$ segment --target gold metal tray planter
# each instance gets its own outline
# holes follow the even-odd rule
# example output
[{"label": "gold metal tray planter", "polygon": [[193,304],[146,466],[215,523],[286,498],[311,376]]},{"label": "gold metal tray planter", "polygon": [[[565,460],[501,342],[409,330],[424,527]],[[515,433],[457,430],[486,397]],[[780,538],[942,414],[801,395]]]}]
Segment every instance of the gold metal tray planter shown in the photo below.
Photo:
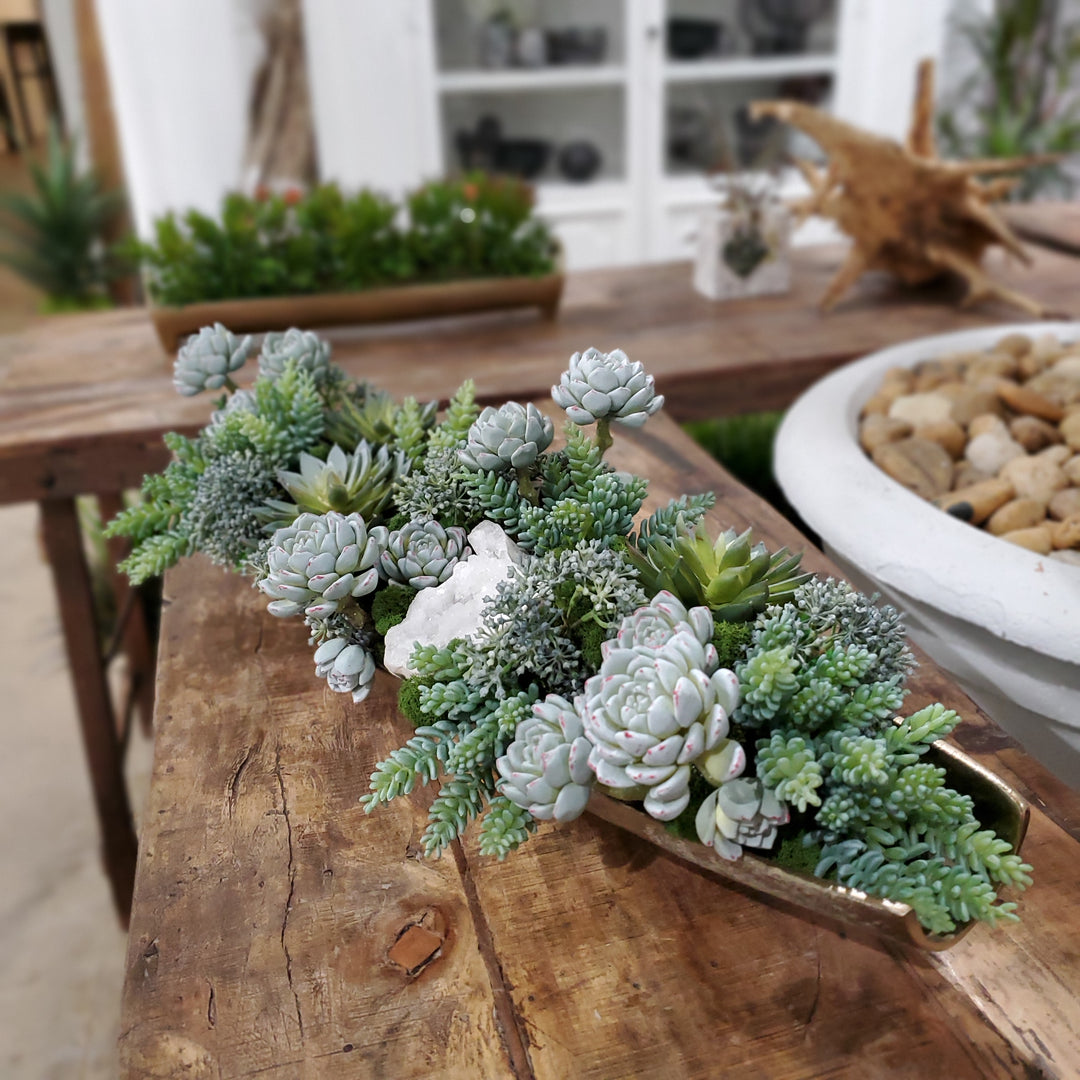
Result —
[{"label": "gold metal tray planter", "polygon": [[[974,924],[972,919],[947,936],[930,933],[920,923],[914,910],[904,903],[887,900],[780,866],[774,860],[748,853],[733,862],[721,858],[709,847],[671,835],[663,824],[632,805],[595,792],[589,802],[587,812],[658,846],[669,854],[727,880],[800,909],[813,916],[867,930],[897,942],[932,951],[945,951],[965,936]],[[927,753],[925,759],[945,768],[949,785],[973,797],[976,816],[984,828],[992,828],[1019,853],[1028,826],[1029,805],[1002,780],[950,744],[938,742]]]},{"label": "gold metal tray planter", "polygon": [[261,332],[298,326],[316,328],[339,325],[356,325],[458,315],[494,310],[537,307],[546,318],[556,317],[564,283],[560,259],[554,272],[540,276],[472,279],[404,285],[334,293],[222,300],[178,306],[150,306],[150,315],[164,350],[173,353],[186,336],[216,322],[222,323],[234,332]]}]

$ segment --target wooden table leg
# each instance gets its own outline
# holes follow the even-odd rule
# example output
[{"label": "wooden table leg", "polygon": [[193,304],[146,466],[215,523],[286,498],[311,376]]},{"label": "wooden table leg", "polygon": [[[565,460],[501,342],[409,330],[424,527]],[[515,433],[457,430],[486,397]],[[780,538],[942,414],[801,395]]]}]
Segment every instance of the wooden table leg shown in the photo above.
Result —
[{"label": "wooden table leg", "polygon": [[[149,735],[152,730],[155,678],[155,647],[148,628],[142,595],[131,596],[133,589],[125,575],[112,570],[113,587],[118,615],[123,612],[130,599],[135,600],[121,632],[124,651],[128,658],[134,699],[144,733]],[[105,493],[96,496],[103,525],[113,519],[124,507],[121,493]],[[106,545],[113,569],[128,553],[131,545],[126,539],[118,537],[109,540]]]},{"label": "wooden table leg", "polygon": [[137,843],[123,772],[123,755],[97,637],[90,574],[86,562],[74,498],[59,498],[39,502],[43,537],[51,567],[78,710],[84,751],[88,764],[96,809],[102,830],[103,858],[116,909],[125,928],[129,919],[136,861]]}]

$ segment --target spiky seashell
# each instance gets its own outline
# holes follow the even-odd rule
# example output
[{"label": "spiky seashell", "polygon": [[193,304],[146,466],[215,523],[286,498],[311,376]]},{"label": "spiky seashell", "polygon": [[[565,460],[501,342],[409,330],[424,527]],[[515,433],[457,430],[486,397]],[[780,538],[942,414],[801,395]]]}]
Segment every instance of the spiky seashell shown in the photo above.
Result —
[{"label": "spiky seashell", "polygon": [[303,613],[324,617],[336,611],[351,598],[364,596],[376,588],[379,580],[378,559],[388,540],[387,528],[380,526],[368,530],[361,515],[330,512],[322,515],[303,513],[290,525],[276,531],[267,554],[267,572],[257,583],[261,591],[273,599],[267,608],[272,614],[284,617]]},{"label": "spiky seashell", "polygon": [[458,451],[460,459],[469,468],[479,471],[496,472],[511,468],[528,468],[551,443],[554,433],[554,423],[531,403],[523,406],[516,402],[508,402],[498,408],[486,407],[470,427],[466,446]]},{"label": "spiky seashell", "polygon": [[369,694],[376,670],[374,657],[359,644],[351,643],[344,636],[329,639],[319,646],[314,655],[317,676],[326,678],[329,688],[337,693],[351,693],[354,703],[362,702]]},{"label": "spiky seashell", "polygon": [[692,630],[680,630],[652,654],[616,648],[603,661],[600,672],[586,681],[581,710],[586,734],[594,745],[589,761],[600,782],[616,790],[648,789],[644,802],[646,812],[664,822],[676,818],[689,804],[690,763],[721,745],[729,730],[729,715],[738,705],[739,685],[736,676],[726,669],[705,673],[710,661],[705,647]]},{"label": "spiky seashell", "polygon": [[772,847],[777,835],[777,829],[790,820],[789,808],[758,778],[738,777],[723,783],[704,800],[697,813],[695,823],[699,838],[704,845],[711,846],[724,858],[735,859],[741,855],[743,846],[765,849]]},{"label": "spiky seashell", "polygon": [[259,357],[259,374],[272,379],[280,377],[289,361],[295,361],[299,367],[309,371],[317,384],[324,382],[330,373],[331,345],[312,332],[291,328],[283,332],[270,332],[265,335]]},{"label": "spiky seashell", "polygon": [[505,754],[497,759],[496,767],[500,775],[499,790],[509,799],[539,820],[571,821],[584,811],[596,778],[588,762],[592,745],[585,735],[581,719],[574,705],[559,695],[549,694],[544,701],[533,704],[533,715],[518,724],[515,735]]},{"label": "spiky seashell", "polygon": [[568,370],[562,374],[560,384],[551,388],[552,399],[565,410],[569,419],[578,425],[588,425],[600,419],[614,420],[629,426],[640,426],[663,405],[664,397],[656,394],[653,376],[645,374],[641,363],[631,361],[623,351],[618,349],[605,353],[591,347],[583,353],[576,353],[571,357]]},{"label": "spiky seashell", "polygon": [[438,586],[448,580],[458,562],[471,554],[464,528],[453,526],[445,528],[436,520],[410,522],[389,534],[385,547],[380,556],[380,568],[387,579],[419,589]]},{"label": "spiky seashell", "polygon": [[173,382],[176,389],[181,395],[192,396],[206,390],[218,390],[225,386],[230,373],[242,367],[250,351],[252,339],[249,335],[240,340],[219,322],[210,327],[203,327],[197,334],[191,335],[178,352],[174,366]]}]

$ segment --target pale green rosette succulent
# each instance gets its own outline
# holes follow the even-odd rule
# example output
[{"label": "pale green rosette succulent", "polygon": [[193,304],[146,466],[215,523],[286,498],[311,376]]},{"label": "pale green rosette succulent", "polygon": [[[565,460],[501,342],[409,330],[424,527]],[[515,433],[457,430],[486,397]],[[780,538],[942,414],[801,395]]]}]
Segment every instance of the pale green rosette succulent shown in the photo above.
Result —
[{"label": "pale green rosette succulent", "polygon": [[582,721],[574,705],[559,695],[549,694],[544,701],[533,704],[533,714],[518,724],[515,735],[505,754],[497,759],[496,767],[500,775],[499,790],[512,802],[526,810],[536,819],[568,822],[578,817],[584,811],[596,778],[588,762],[592,745],[585,735]]},{"label": "pale green rosette succulent", "polygon": [[289,361],[295,361],[297,366],[310,372],[317,386],[326,382],[330,375],[331,345],[312,332],[291,328],[283,332],[270,332],[265,335],[259,357],[259,375],[275,380],[282,375]]},{"label": "pale green rosette succulent", "polygon": [[601,644],[601,653],[604,660],[616,650],[629,650],[645,655],[656,655],[677,632],[684,631],[692,633],[705,648],[704,673],[711,675],[719,666],[715,648],[711,643],[715,630],[714,620],[708,608],[696,607],[688,610],[671,592],[659,591],[650,602],[623,619],[615,636]]},{"label": "pale green rosette succulent", "polygon": [[361,515],[330,512],[323,515],[303,513],[291,525],[275,531],[267,556],[267,571],[257,583],[260,590],[273,599],[267,608],[272,614],[283,617],[301,614],[325,618],[338,610],[352,598],[361,597],[373,591],[379,583],[378,560],[389,538],[386,528],[381,526],[368,530]]},{"label": "pale green rosette succulent", "polygon": [[466,446],[457,452],[463,464],[476,471],[499,472],[512,468],[518,470],[529,468],[550,444],[554,434],[554,423],[531,403],[523,406],[516,402],[508,402],[498,408],[487,406],[469,428]]},{"label": "pale green rosette succulent", "polygon": [[205,390],[218,390],[232,385],[229,375],[243,366],[248,356],[252,341],[250,335],[240,340],[219,322],[212,327],[203,327],[197,334],[190,336],[178,352],[174,367],[173,383],[176,389],[182,396],[193,396]]},{"label": "pale green rosette succulent", "polygon": [[385,547],[380,556],[380,567],[386,579],[420,589],[437,586],[448,580],[458,562],[471,554],[465,530],[456,526],[445,528],[435,520],[410,522],[389,534]]},{"label": "pale green rosette succulent", "polygon": [[[644,809],[653,817],[668,822],[683,812],[689,803],[690,765],[703,755],[720,750],[728,742],[729,716],[738,705],[739,684],[735,674],[725,669],[706,673],[712,659],[693,630],[679,630],[662,646],[644,653],[629,649],[612,649],[603,661],[600,672],[585,682],[582,709],[586,735],[595,744],[588,760],[599,781],[625,797],[644,793]],[[746,757],[732,763],[741,769]]]},{"label": "pale green rosette succulent", "polygon": [[329,639],[319,646],[314,655],[317,676],[326,679],[330,689],[339,693],[351,693],[354,703],[359,703],[367,697],[373,682],[376,668],[374,659],[370,653],[359,644],[351,643],[343,636]]},{"label": "pale green rosette succulent", "polygon": [[583,353],[576,353],[571,357],[568,370],[562,374],[560,384],[551,388],[554,402],[565,410],[569,419],[579,425],[588,425],[598,421],[617,421],[628,426],[639,427],[662,407],[665,398],[656,394],[653,376],[647,375],[640,363],[631,361],[622,350],[616,349],[608,354],[591,347]]},{"label": "pale green rosette succulent", "polygon": [[734,860],[741,855],[743,846],[765,849],[771,848],[776,839],[778,827],[788,823],[790,815],[787,805],[779,799],[774,791],[766,787],[759,779],[739,777],[723,783],[706,798],[697,812],[695,823],[699,838],[704,845],[713,847],[721,857]]},{"label": "pale green rosette succulent", "polygon": [[267,503],[275,510],[294,515],[298,510],[314,513],[333,511],[343,514],[358,513],[367,521],[377,518],[389,501],[395,481],[409,472],[411,462],[401,451],[391,452],[386,446],[374,447],[365,440],[361,440],[352,453],[347,453],[337,444],[333,445],[325,461],[303,451],[299,456],[299,472],[279,470],[278,480],[294,499],[296,505],[275,501]]}]

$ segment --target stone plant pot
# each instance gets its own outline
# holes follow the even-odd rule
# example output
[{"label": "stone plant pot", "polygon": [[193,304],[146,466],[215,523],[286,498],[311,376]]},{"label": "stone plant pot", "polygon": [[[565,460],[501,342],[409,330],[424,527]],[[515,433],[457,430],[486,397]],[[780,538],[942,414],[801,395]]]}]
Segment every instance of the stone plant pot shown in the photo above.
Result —
[{"label": "stone plant pot", "polygon": [[810,527],[821,536],[824,548],[862,590],[877,590],[904,612],[911,637],[970,694],[991,717],[1066,783],[1080,788],[1080,569],[1028,551],[953,518],[895,482],[866,457],[856,438],[861,407],[879,386],[886,370],[948,353],[985,349],[1011,332],[1052,333],[1064,341],[1080,339],[1080,325],[1043,323],[993,327],[926,338],[885,349],[841,368],[812,387],[792,406],[779,431],[775,448],[775,473],[786,497]]},{"label": "stone plant pot", "polygon": [[718,207],[712,207],[702,212],[698,234],[693,283],[697,291],[714,300],[734,299],[787,292],[790,286],[790,258],[791,214],[782,203],[775,201],[764,205],[758,222]]}]

